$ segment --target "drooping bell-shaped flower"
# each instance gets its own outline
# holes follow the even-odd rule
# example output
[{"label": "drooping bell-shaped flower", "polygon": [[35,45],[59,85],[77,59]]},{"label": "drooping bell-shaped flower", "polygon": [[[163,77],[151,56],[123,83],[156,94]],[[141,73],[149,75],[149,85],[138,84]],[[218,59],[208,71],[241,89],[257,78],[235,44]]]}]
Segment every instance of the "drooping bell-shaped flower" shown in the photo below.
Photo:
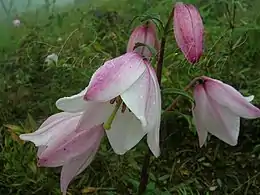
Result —
[{"label": "drooping bell-shaped flower", "polygon": [[158,53],[159,49],[160,46],[156,31],[156,27],[154,23],[151,21],[146,22],[146,23],[135,28],[130,36],[127,47],[127,52],[131,52],[134,51],[138,53],[142,56],[148,59],[152,56],[152,54],[150,50],[145,46],[140,46],[138,47],[134,50],[136,43],[142,43],[151,47],[155,48]]},{"label": "drooping bell-shaped flower", "polygon": [[217,137],[228,144],[233,146],[237,144],[239,134],[240,124],[240,117],[248,119],[260,118],[260,109],[256,107],[249,102],[253,100],[254,96],[245,97],[239,92],[231,86],[224,83],[220,81],[205,76],[201,78],[204,79],[202,83],[196,85],[194,91],[195,105],[193,109],[193,115],[195,123],[199,138],[199,142],[201,147],[203,146],[206,140],[208,132]]},{"label": "drooping bell-shaped flower", "polygon": [[137,144],[146,133],[147,135],[147,141],[151,150],[156,157],[160,155],[159,140],[160,119],[161,111],[161,97],[159,85],[156,76],[155,72],[148,61],[144,60],[140,55],[134,52],[130,52],[108,61],[98,69],[93,75],[88,85],[83,91],[78,94],[68,97],[61,98],[56,102],[56,106],[60,109],[66,112],[84,112],[84,114],[78,128],[84,127],[85,128],[105,123],[105,126],[109,120],[110,129],[105,131],[112,147],[117,154],[123,154]]},{"label": "drooping bell-shaped flower", "polygon": [[190,4],[186,4],[179,2],[175,4],[174,13],[173,24],[174,22],[174,33],[177,44],[185,56],[188,61],[193,64],[194,63],[198,62],[203,52],[203,37],[204,31],[203,22],[199,12],[194,6]]},{"label": "drooping bell-shaped flower", "polygon": [[60,181],[61,190],[64,195],[66,194],[67,188],[72,179],[83,171],[92,161],[99,148],[100,143],[102,138],[104,134],[104,130],[102,125],[97,126],[87,129],[83,129],[77,128],[78,123],[81,118],[83,113],[72,113],[60,112],[62,113],[55,114],[50,117],[40,126],[38,130],[32,133],[19,135],[22,140],[29,141],[33,142],[38,148],[37,156],[38,158],[38,166],[49,167],[55,167],[62,166]]}]

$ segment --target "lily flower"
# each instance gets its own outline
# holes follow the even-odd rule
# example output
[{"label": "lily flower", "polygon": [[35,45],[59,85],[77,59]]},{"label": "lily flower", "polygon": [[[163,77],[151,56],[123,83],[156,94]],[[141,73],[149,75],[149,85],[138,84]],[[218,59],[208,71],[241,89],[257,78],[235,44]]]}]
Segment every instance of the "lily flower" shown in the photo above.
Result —
[{"label": "lily flower", "polygon": [[59,99],[56,103],[57,108],[66,112],[84,112],[81,121],[78,125],[78,128],[87,128],[97,125],[104,124],[109,141],[115,153],[122,155],[133,147],[141,140],[143,136],[147,134],[147,141],[150,148],[154,155],[158,157],[160,153],[159,142],[159,135],[161,111],[161,96],[159,86],[155,72],[148,61],[144,60],[140,55],[134,52],[130,52],[108,61],[102,66],[96,70],[91,79],[88,86],[84,90],[77,94],[70,97],[66,97]]},{"label": "lily flower", "polygon": [[104,130],[102,125],[97,126],[87,129],[80,129],[76,127],[83,113],[72,113],[60,112],[62,113],[55,114],[51,116],[40,126],[38,130],[32,133],[20,135],[20,139],[33,142],[38,148],[37,156],[38,158],[38,166],[49,167],[55,167],[62,166],[62,169],[60,179],[60,184],[61,190],[64,195],[66,194],[67,188],[72,179],[83,171],[92,161],[99,148],[100,143],[102,138],[104,134]]},{"label": "lily flower", "polygon": [[180,2],[179,2],[175,4],[173,23],[174,23],[174,33],[177,44],[185,56],[188,61],[193,64],[194,63],[198,62],[203,52],[203,37],[204,31],[203,22],[199,12],[193,5],[188,4],[184,4]]},{"label": "lily flower", "polygon": [[238,91],[231,86],[224,83],[218,80],[203,76],[203,83],[196,85],[194,91],[195,105],[193,109],[193,115],[195,123],[199,138],[200,147],[202,147],[206,140],[208,132],[230,145],[233,146],[237,145],[238,135],[239,137],[240,121],[240,117],[248,119],[254,119],[260,117],[260,109],[256,107],[249,102],[253,100],[254,96],[245,97]]},{"label": "lily flower", "polygon": [[149,21],[144,24],[139,26],[134,29],[130,36],[127,47],[127,52],[130,52],[135,51],[145,58],[149,59],[152,55],[151,51],[145,46],[141,46],[137,47],[134,51],[135,44],[139,42],[155,48],[157,51],[158,53],[160,46],[156,31],[156,27],[154,23],[151,21]]}]

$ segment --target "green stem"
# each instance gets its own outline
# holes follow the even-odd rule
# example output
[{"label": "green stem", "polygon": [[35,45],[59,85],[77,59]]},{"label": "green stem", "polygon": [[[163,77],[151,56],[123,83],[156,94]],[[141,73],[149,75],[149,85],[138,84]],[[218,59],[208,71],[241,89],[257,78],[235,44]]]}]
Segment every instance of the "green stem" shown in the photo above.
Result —
[{"label": "green stem", "polygon": [[112,123],[115,118],[116,114],[119,109],[122,102],[122,100],[118,101],[120,102],[117,102],[115,107],[112,113],[109,117],[107,121],[105,122],[103,126],[105,130],[110,130],[111,128]]},{"label": "green stem", "polygon": [[[162,71],[164,59],[164,56],[166,41],[168,29],[172,20],[174,12],[174,8],[173,8],[168,18],[168,20],[164,28],[164,33],[161,40],[159,55],[159,60],[158,58],[156,73],[159,85],[161,85]],[[140,181],[139,184],[138,195],[142,195],[146,190],[147,185],[149,176],[148,177],[148,172],[150,161],[151,152],[148,148],[148,150],[145,155],[142,168]]]}]

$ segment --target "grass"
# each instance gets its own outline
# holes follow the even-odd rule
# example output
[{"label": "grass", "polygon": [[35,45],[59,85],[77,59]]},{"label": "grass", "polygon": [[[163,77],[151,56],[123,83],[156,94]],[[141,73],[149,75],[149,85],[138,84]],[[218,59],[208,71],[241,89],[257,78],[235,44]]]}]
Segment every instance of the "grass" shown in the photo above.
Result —
[{"label": "grass", "polygon": [[[147,14],[160,17],[165,22],[172,7],[172,1],[168,0],[133,1],[89,0],[87,4],[76,7],[64,7],[48,13],[44,10],[24,13],[21,17],[23,24],[21,28],[14,28],[9,24],[3,22],[0,28],[0,104],[1,108],[0,117],[0,129],[1,133],[0,142],[0,195],[60,194],[59,185],[59,168],[36,168],[35,147],[30,143],[24,143],[17,139],[18,134],[34,131],[45,118],[58,111],[55,107],[55,101],[60,97],[71,95],[77,92],[87,85],[93,71],[105,61],[124,53],[131,30],[138,22],[130,23],[134,16]],[[199,148],[190,110],[191,103],[184,98],[179,103],[177,109],[165,117],[162,123],[162,154],[159,159],[152,158],[149,174],[150,178],[146,194],[167,195],[171,194],[182,195],[255,195],[260,193],[260,120],[242,120],[239,144],[234,147],[229,146],[214,137],[210,137],[206,147]],[[162,83],[163,103],[164,109],[177,96],[191,79],[197,76],[204,75],[223,80],[237,88],[245,95],[255,94],[255,105],[260,105],[260,74],[259,67],[260,47],[259,43],[260,23],[259,11],[260,3],[256,0],[249,1],[241,0],[224,1],[210,0],[206,2],[202,0],[184,1],[198,6],[203,17],[205,28],[205,52],[200,62],[195,66],[188,64],[174,42],[172,31],[168,34]],[[77,194],[86,193],[111,195],[116,194],[135,194],[138,186],[143,157],[146,150],[146,144],[144,140],[136,147],[123,156],[115,155],[105,139],[100,150],[91,166],[71,183],[68,194]],[[45,57],[53,52],[59,54],[59,63],[50,65],[44,64]]]}]

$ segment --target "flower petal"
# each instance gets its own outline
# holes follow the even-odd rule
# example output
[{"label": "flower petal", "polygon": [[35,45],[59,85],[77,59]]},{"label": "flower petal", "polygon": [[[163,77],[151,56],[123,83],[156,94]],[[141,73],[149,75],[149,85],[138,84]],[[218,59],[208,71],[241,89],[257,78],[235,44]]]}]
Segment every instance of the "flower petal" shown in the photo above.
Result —
[{"label": "flower petal", "polygon": [[240,92],[239,92],[231,86],[224,83],[218,80],[213,79],[206,77],[204,77],[205,81],[205,88],[209,96],[221,105],[225,107],[227,107],[238,116],[245,118],[251,119],[260,117],[260,109],[251,104],[244,96],[242,96]]},{"label": "flower petal", "polygon": [[140,122],[131,111],[130,113],[129,110],[125,110],[125,112],[123,113],[119,111],[118,113],[117,111],[116,117],[112,124],[111,129],[106,131],[107,136],[112,147],[115,153],[122,155],[129,150],[135,146],[143,137],[146,133],[142,130],[142,126]]},{"label": "flower petal", "polygon": [[122,100],[123,100],[126,105],[135,115],[141,122],[143,127],[147,125],[146,110],[147,105],[147,101],[149,94],[150,80],[150,76],[148,68],[147,68],[137,81],[123,93],[121,95]]},{"label": "flower petal", "polygon": [[142,76],[129,88],[124,92],[121,96],[123,100],[127,106],[135,115],[141,122],[143,127],[143,132],[148,133],[147,138],[149,147],[156,157],[160,155],[159,140],[160,121],[161,115],[161,96],[160,89],[156,75],[156,73],[148,62],[146,62],[146,69]]},{"label": "flower petal", "polygon": [[88,87],[87,86],[84,90],[79,93],[69,97],[65,97],[61,98],[56,101],[56,107],[61,110],[67,112],[81,112],[85,111],[89,107],[93,105],[91,103],[84,100],[84,96],[87,91]]},{"label": "flower petal", "polygon": [[82,114],[83,113],[72,113],[60,112],[62,113],[55,114],[51,116],[40,126],[38,130],[32,133],[24,134],[20,134],[20,139],[33,142],[36,146],[45,145],[49,145],[47,144],[51,141],[49,140],[54,140],[62,135],[64,135],[68,134],[72,131],[74,131],[80,118]]},{"label": "flower petal", "polygon": [[240,122],[240,118],[236,115],[228,108],[220,105],[208,95],[202,85],[197,85],[195,88],[194,94],[196,105],[194,111],[195,116],[196,124],[198,124],[197,129],[204,128],[199,131],[198,129],[199,137],[201,134],[201,141],[200,145],[202,146],[205,140],[205,131],[207,131],[214,135],[223,141],[233,146],[237,144],[237,141],[239,133]]},{"label": "flower petal", "polygon": [[150,77],[149,89],[149,93],[147,101],[146,112],[146,116],[148,123],[148,125],[143,129],[148,132],[147,139],[148,145],[151,151],[153,152],[154,156],[158,157],[160,154],[160,148],[159,144],[160,140],[159,141],[160,132],[161,112],[161,95],[160,88],[155,71],[154,70],[150,65],[151,64],[147,64],[147,67],[149,71]]},{"label": "flower petal", "polygon": [[80,174],[80,173],[86,169],[88,165],[92,162],[94,158],[98,148],[96,148],[96,150],[91,151],[91,153],[90,155],[88,154],[89,152],[84,153],[76,158],[75,158],[68,162],[63,165],[61,175],[60,182],[61,188],[61,193],[62,191],[63,195],[66,195],[67,190],[68,186],[73,178]]},{"label": "flower petal", "polygon": [[[207,138],[208,133],[207,129],[204,124],[205,116],[207,116],[208,108],[208,103],[207,96],[202,85],[197,85],[195,88],[194,93],[194,97],[196,105],[193,106],[192,112],[194,121],[198,135],[199,139],[199,144],[201,148],[205,143]],[[207,103],[207,104],[205,103],[206,101]]]},{"label": "flower petal", "polygon": [[[63,165],[60,179],[61,191],[62,191],[64,195],[66,194],[67,188],[72,179],[86,169],[86,168],[93,160],[99,148],[100,143],[101,139],[97,139],[95,143],[90,147],[88,148],[86,152],[81,154],[81,155],[75,157],[70,160]],[[102,125],[96,127],[95,131],[102,132],[103,132],[103,128]]]},{"label": "flower petal", "polygon": [[93,109],[89,109],[84,112],[78,124],[76,132],[77,131],[79,131],[91,128],[94,126],[101,124],[102,124],[107,121],[109,117],[112,113],[115,107],[115,105],[114,104],[110,104],[110,102],[97,102],[96,104],[95,102],[95,107]]},{"label": "flower petal", "polygon": [[90,81],[88,89],[85,95],[85,99],[88,100],[99,101],[103,102],[108,101],[119,95],[129,88],[143,73],[145,70],[145,65],[143,60],[139,54],[132,52],[125,54],[121,56],[108,61],[95,72],[92,77]]},{"label": "flower petal", "polygon": [[99,146],[99,143],[104,134],[103,125],[98,125],[100,126],[95,126],[90,129],[87,129],[83,131],[77,132],[73,131],[68,135],[64,137],[58,139],[54,142],[51,142],[45,150],[41,153],[39,157],[38,164],[39,166],[52,167],[57,165],[58,164],[62,164],[68,161],[73,158],[75,158],[89,150],[91,148],[96,146],[97,142]]}]

